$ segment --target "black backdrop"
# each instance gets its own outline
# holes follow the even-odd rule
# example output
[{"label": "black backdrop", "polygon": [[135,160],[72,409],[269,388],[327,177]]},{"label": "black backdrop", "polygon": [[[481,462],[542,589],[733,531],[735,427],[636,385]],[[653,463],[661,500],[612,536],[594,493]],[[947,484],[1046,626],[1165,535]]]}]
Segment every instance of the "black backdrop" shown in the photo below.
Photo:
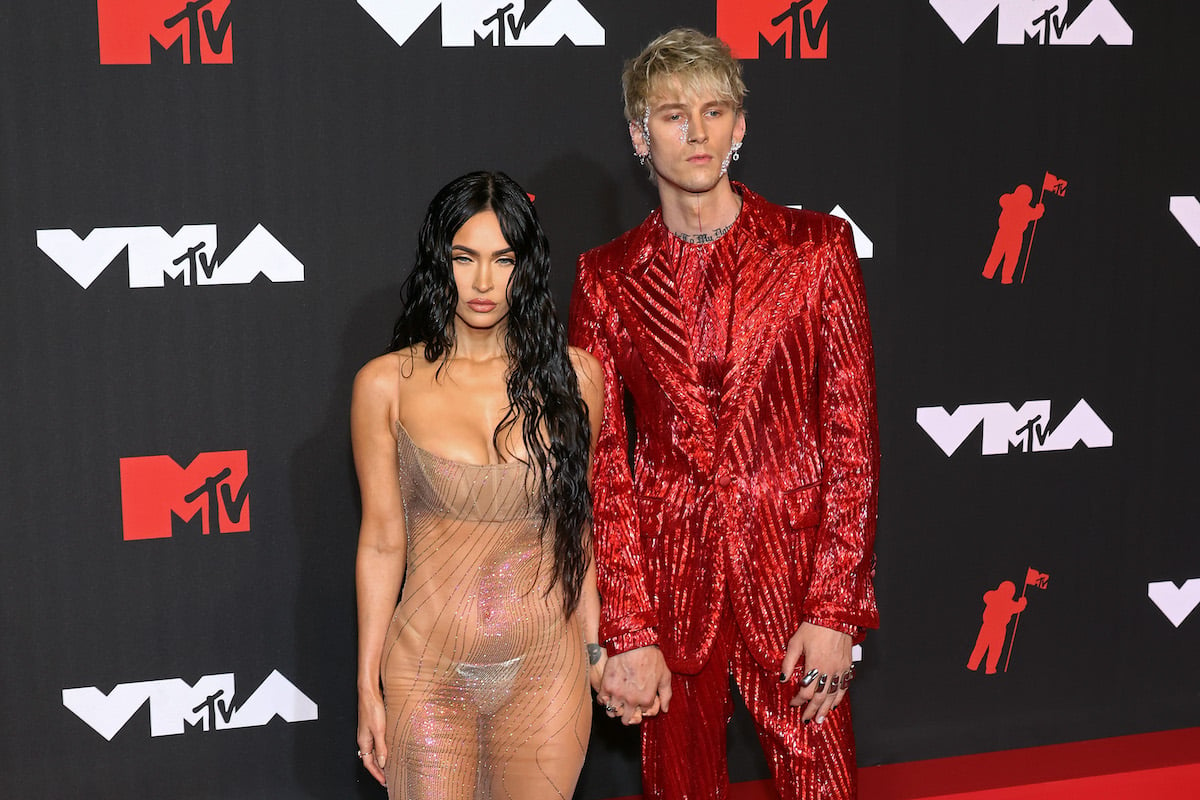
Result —
[{"label": "black backdrop", "polygon": [[[882,628],[867,639],[854,695],[862,766],[1200,724],[1196,665],[1200,563],[1192,489],[1200,427],[1194,412],[1200,168],[1195,156],[1198,4],[1125,0],[813,0],[813,46],[792,49],[782,0],[663,2],[556,0],[513,4],[529,25],[498,47],[491,1],[216,0],[196,7],[200,37],[160,23],[185,8],[184,0],[11,0],[0,8],[0,310],[4,555],[0,563],[0,796],[380,797],[355,760],[353,564],[358,509],[346,429],[350,382],[357,367],[384,347],[424,206],[441,184],[472,168],[504,169],[533,193],[552,242],[559,307],[565,311],[576,255],[636,224],[655,203],[620,118],[620,63],[662,30],[685,23],[741,39],[749,94],[749,136],[733,175],[775,202],[844,211],[858,227],[877,349],[883,465],[878,544]],[[1036,203],[1049,174],[1068,182],[1060,197],[1052,180],[1036,230],[1019,230],[1023,284],[982,278],[1003,196],[1026,183]],[[599,719],[578,797],[606,798],[638,791],[635,740]],[[1007,580],[1028,598],[1024,613],[1003,625],[998,674],[967,669],[988,593]],[[763,776],[753,739],[740,719],[733,735],[735,779]],[[376,18],[404,7],[416,30],[400,44]],[[1049,43],[1035,19],[1056,4]],[[1092,44],[1059,44],[1088,30],[1103,36]],[[473,27],[475,46],[442,46]],[[138,508],[152,520],[139,534],[130,525]],[[1033,443],[1019,429],[1040,414]]]}]

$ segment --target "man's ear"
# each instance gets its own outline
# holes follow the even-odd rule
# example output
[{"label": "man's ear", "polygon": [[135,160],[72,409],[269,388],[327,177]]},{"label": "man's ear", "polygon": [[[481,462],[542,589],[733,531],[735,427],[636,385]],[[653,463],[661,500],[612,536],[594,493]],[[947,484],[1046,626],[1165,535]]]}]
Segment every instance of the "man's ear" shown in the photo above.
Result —
[{"label": "man's ear", "polygon": [[645,156],[649,154],[649,145],[645,137],[645,132],[639,123],[634,121],[629,121],[629,132],[634,151],[638,156]]}]

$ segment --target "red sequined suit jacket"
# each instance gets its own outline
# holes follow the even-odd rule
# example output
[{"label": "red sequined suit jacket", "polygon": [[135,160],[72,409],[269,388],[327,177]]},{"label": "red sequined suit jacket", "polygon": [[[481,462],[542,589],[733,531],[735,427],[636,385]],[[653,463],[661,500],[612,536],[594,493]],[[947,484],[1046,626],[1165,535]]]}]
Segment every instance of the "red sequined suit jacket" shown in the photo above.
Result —
[{"label": "red sequined suit jacket", "polygon": [[[605,368],[604,418],[593,462],[594,532],[602,606],[601,637],[612,654],[657,642],[673,672],[696,673],[706,661],[727,596],[743,636],[763,668],[778,672],[787,642],[804,620],[858,635],[878,623],[872,582],[878,458],[872,348],[862,280],[848,225],[833,216],[779,207],[735,183],[745,202],[730,235],[738,236],[726,375],[717,412],[704,401],[681,308],[693,299],[679,296],[670,259],[662,256],[670,235],[656,210],[636,229],[581,256],[570,311],[571,342],[594,354]],[[629,468],[623,398],[627,389],[632,398],[636,430],[633,473]]]}]

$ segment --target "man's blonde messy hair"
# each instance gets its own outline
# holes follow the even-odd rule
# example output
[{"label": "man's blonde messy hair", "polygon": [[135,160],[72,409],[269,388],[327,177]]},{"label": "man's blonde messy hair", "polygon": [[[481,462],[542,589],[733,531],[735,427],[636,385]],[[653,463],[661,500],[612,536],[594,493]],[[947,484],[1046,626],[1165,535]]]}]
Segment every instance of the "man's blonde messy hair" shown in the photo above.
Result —
[{"label": "man's blonde messy hair", "polygon": [[676,28],[660,36],[652,42],[636,57],[625,64],[622,80],[625,117],[628,121],[642,123],[651,98],[661,91],[666,80],[678,80],[684,93],[711,92],[723,101],[729,102],[737,113],[742,111],[746,91],[740,62],[733,57],[729,47],[719,39],[690,28]]}]

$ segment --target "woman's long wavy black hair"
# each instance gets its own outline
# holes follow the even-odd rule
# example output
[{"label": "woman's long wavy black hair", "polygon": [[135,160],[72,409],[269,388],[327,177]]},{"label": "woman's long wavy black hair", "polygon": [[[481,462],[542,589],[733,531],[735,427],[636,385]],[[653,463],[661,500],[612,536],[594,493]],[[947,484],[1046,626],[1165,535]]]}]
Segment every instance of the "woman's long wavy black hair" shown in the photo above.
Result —
[{"label": "woman's long wavy black hair", "polygon": [[519,421],[530,467],[538,482],[542,537],[552,527],[554,559],[552,583],[561,582],[565,613],[569,616],[578,605],[590,550],[591,499],[587,481],[590,440],[588,418],[569,355],[565,331],[556,314],[549,286],[550,262],[549,246],[530,198],[514,180],[499,172],[472,172],[449,183],[432,200],[419,233],[415,265],[402,288],[402,311],[395,325],[389,352],[422,346],[427,362],[447,359],[455,347],[455,311],[458,299],[451,258],[452,237],[473,215],[488,209],[496,214],[505,240],[514,250],[516,263],[511,279],[505,341],[508,360],[506,384],[509,407],[493,434],[493,443],[502,454],[499,441]]}]

